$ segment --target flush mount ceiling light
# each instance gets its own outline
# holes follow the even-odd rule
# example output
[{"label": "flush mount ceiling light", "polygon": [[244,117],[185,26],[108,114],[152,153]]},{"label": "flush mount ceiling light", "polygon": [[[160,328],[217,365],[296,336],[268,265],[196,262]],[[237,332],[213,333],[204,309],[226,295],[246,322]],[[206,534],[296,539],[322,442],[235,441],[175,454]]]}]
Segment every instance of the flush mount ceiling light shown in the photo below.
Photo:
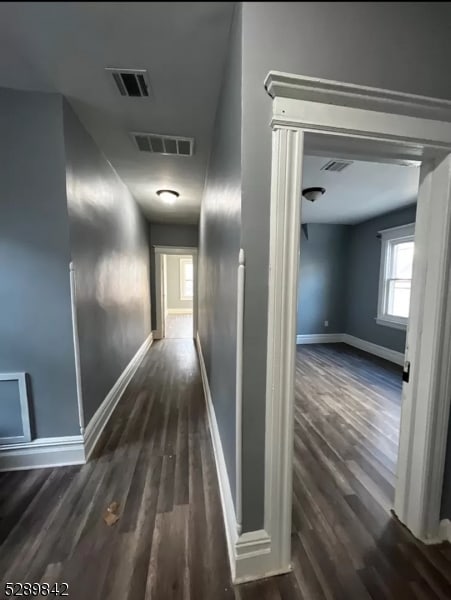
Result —
[{"label": "flush mount ceiling light", "polygon": [[302,191],[302,195],[308,200],[312,202],[314,202],[322,196],[325,192],[325,188],[321,187],[309,187],[311,188],[306,188]]},{"label": "flush mount ceiling light", "polygon": [[156,192],[159,197],[167,204],[174,204],[177,198],[179,197],[179,193],[173,190],[163,189]]}]

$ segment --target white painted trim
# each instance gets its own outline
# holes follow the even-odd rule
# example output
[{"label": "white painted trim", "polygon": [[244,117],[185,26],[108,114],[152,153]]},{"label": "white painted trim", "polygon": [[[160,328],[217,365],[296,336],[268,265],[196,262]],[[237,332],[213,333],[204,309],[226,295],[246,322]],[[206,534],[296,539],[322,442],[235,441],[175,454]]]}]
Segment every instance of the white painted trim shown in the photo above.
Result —
[{"label": "white painted trim", "polygon": [[387,313],[388,303],[388,293],[387,282],[391,276],[390,269],[392,260],[393,244],[404,240],[414,241],[415,225],[411,223],[379,231],[381,241],[379,279],[378,291],[377,314],[376,320],[377,324],[394,328],[403,329],[407,329],[408,318],[394,316]]},{"label": "white painted trim", "polygon": [[417,210],[415,239],[417,251],[414,266],[411,306],[407,335],[406,360],[411,363],[411,381],[404,385],[400,445],[395,500],[395,510],[399,519],[421,540],[435,539],[438,535],[440,502],[451,392],[451,310],[449,272],[450,258],[451,102],[275,72],[270,72],[265,83],[268,91],[274,98],[271,124],[273,131],[270,232],[266,397],[265,480],[265,529],[271,537],[275,564],[283,570],[290,561],[291,507],[292,493],[293,375],[295,325],[295,297],[297,289],[297,258],[300,237],[299,214],[300,183],[303,159],[302,141],[307,134],[338,136],[342,139],[374,140],[387,144],[419,147],[428,159],[423,161]]},{"label": "white painted trim", "polygon": [[338,343],[343,341],[343,334],[337,333],[333,333],[329,334],[300,334],[296,335],[296,344],[307,344],[330,343]]},{"label": "white painted trim", "polygon": [[271,540],[266,530],[260,530],[238,534],[235,510],[220,436],[206,370],[199,334],[196,334],[196,344],[205,399],[210,432],[218,480],[231,573],[233,583],[241,583],[276,574],[275,570],[271,569],[272,556],[271,551]]},{"label": "white painted trim", "polygon": [[0,381],[17,381],[18,388],[22,431],[22,435],[7,437],[0,437],[0,448],[12,444],[31,442],[31,430],[28,393],[27,381],[25,372],[19,372],[17,373],[0,373]]},{"label": "white painted trim", "polygon": [[168,308],[167,310],[167,314],[175,314],[173,315],[182,314],[193,314],[193,312],[192,308]]},{"label": "white painted trim", "polygon": [[29,442],[2,446],[0,450],[0,471],[24,470],[38,468],[56,467],[70,465],[83,464],[86,462],[83,436],[82,435],[71,436],[44,438],[38,438]]},{"label": "white painted trim", "polygon": [[236,345],[236,448],[236,509],[237,531],[241,535],[242,527],[242,391],[243,369],[243,342],[244,320],[245,269],[245,259],[244,250],[240,249],[238,258],[237,279],[237,322]]},{"label": "white painted trim", "polygon": [[361,107],[367,110],[378,110],[387,114],[396,113],[395,106],[407,113],[422,114],[423,118],[434,119],[440,121],[451,122],[451,101],[372,87],[276,71],[270,71],[265,79],[264,86],[270,96],[275,99],[279,98],[288,98],[296,100],[312,100],[318,104],[341,105],[350,105],[354,108]]},{"label": "white painted trim", "polygon": [[339,333],[335,334],[320,334],[298,335],[296,337],[296,344],[300,345],[309,344],[336,343],[344,343],[369,353],[399,365],[404,365],[404,353],[395,351],[386,347],[378,345],[363,339],[348,334]]},{"label": "white painted trim", "polygon": [[227,544],[229,559],[233,579],[235,567],[235,554],[234,549],[238,535],[237,530],[235,510],[222,445],[221,439],[218,427],[207,374],[200,341],[199,334],[196,335],[196,344],[204,393],[206,404],[208,420],[215,461],[221,500]]},{"label": "white painted trim", "polygon": [[84,436],[84,413],[82,391],[81,366],[79,345],[78,324],[76,298],[76,281],[74,263],[71,261],[69,266],[70,276],[71,315],[72,321],[73,342],[75,362],[76,387],[79,421],[80,434]]},{"label": "white painted trim", "polygon": [[295,364],[295,346],[293,342],[296,335],[298,277],[299,267],[300,207],[304,136],[303,132],[274,127],[272,134],[272,165],[271,182],[268,311],[266,394],[265,477],[265,504],[264,527],[272,541],[272,571],[285,572],[291,570],[291,543],[293,423]]},{"label": "white painted trim", "polygon": [[152,334],[150,334],[143,343],[122,373],[93,416],[87,425],[84,435],[86,458],[89,459],[103,430],[111,416],[128,384],[137,370],[142,360],[152,344],[153,340]]},{"label": "white painted trim", "polygon": [[451,520],[449,519],[444,519],[440,521],[439,536],[438,542],[441,542],[446,541],[451,542]]},{"label": "white painted trim", "polygon": [[407,321],[402,323],[394,321],[389,320],[385,318],[382,318],[376,317],[375,320],[377,324],[383,326],[405,331],[407,330]]},{"label": "white painted trim", "polygon": [[418,538],[426,541],[437,537],[439,522],[448,431],[451,389],[451,282],[449,274],[451,262],[451,154],[445,158],[423,163],[420,174],[420,187],[417,206],[416,251],[417,259],[414,263],[411,309],[407,333],[406,360],[410,361],[411,379],[410,384],[404,386],[403,393],[398,466],[398,480],[403,484],[397,486],[395,496],[395,510],[398,516]]},{"label": "white painted trim", "polygon": [[400,238],[404,237],[408,237],[414,235],[415,227],[415,223],[406,223],[408,224],[388,228],[377,231],[383,237],[387,237],[391,239],[397,239],[398,235],[393,234],[400,234],[399,236]]},{"label": "white painted trim", "polygon": [[405,356],[404,353],[393,350],[356,337],[348,334],[342,334],[342,341],[349,345],[384,359],[401,366],[404,365]]}]

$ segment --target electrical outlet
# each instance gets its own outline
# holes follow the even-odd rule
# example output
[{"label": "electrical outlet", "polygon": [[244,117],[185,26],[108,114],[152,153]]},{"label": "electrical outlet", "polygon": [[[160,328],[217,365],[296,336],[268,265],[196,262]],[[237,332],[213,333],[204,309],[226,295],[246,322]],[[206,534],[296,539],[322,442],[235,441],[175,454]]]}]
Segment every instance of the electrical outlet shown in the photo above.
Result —
[{"label": "electrical outlet", "polygon": [[329,324],[328,320],[325,320],[324,322],[324,326],[327,327],[329,326]]}]

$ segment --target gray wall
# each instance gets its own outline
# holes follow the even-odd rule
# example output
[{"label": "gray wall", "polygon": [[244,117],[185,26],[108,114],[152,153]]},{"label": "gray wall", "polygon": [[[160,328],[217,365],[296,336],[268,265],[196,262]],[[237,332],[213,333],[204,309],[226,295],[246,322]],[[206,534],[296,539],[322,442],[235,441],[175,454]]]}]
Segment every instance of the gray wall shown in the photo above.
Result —
[{"label": "gray wall", "polygon": [[[199,334],[217,420],[222,442],[232,493],[235,498],[235,400],[237,271],[240,241],[241,181],[241,7],[236,4],[230,35],[230,44],[216,117],[212,150],[201,211],[199,249]],[[246,447],[247,441],[246,436],[243,441]]]},{"label": "gray wall", "polygon": [[[346,313],[346,298],[348,263],[348,247],[350,227],[345,225],[309,224],[307,228],[308,232],[308,240],[301,230],[297,330],[297,334],[343,333],[345,329]],[[328,328],[323,324],[326,319],[329,323]]]},{"label": "gray wall", "polygon": [[150,266],[151,314],[152,328],[156,329],[155,274],[155,259],[154,246],[191,247],[198,247],[199,229],[197,225],[158,224],[149,223],[149,242],[151,247],[150,258]]},{"label": "gray wall", "polygon": [[[68,223],[65,194],[64,148],[62,130],[62,101],[59,95],[15,91],[2,89],[0,93],[0,365],[0,372],[28,372],[32,398],[31,409],[35,437],[47,437],[79,434],[70,302],[69,264],[70,260]],[[0,412],[0,420],[10,418]],[[9,429],[16,425],[9,420]]]},{"label": "gray wall", "polygon": [[67,198],[70,220],[71,250],[76,274],[77,306],[84,411],[87,424],[122,372],[150,332],[149,255],[147,225],[131,195],[84,128],[69,105],[64,103],[64,126],[67,169]]},{"label": "gray wall", "polygon": [[181,275],[180,270],[180,260],[188,258],[186,255],[167,255],[166,259],[167,263],[167,296],[166,301],[168,309],[185,309],[188,311],[192,309],[193,305],[192,299],[188,300],[181,300],[181,294],[180,279]]},{"label": "gray wall", "polygon": [[371,342],[404,353],[406,335],[405,331],[377,324],[375,319],[377,312],[381,250],[381,240],[376,237],[378,231],[414,222],[416,217],[416,205],[401,210],[395,211],[367,221],[350,228],[348,264],[349,269],[347,295],[346,333]]},{"label": "gray wall", "polygon": [[244,530],[261,528],[263,524],[263,485],[267,327],[267,295],[269,240],[271,153],[271,100],[264,90],[263,81],[269,70],[277,70],[451,99],[451,78],[443,76],[451,57],[449,39],[450,3],[334,3],[320,2],[284,3],[278,2],[258,3],[244,2],[243,7],[243,38],[242,183],[242,244],[246,254],[246,298],[243,396],[244,410],[244,439],[251,448],[246,448],[243,458]]}]

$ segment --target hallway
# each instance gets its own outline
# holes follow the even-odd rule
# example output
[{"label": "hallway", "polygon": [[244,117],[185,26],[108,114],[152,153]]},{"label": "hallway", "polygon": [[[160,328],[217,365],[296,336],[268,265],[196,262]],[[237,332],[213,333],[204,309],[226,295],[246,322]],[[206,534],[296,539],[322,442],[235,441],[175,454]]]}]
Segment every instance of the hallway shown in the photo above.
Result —
[{"label": "hallway", "polygon": [[[0,568],[3,592],[4,582],[68,582],[69,596],[75,600],[90,600],[193,599],[233,599],[213,455],[205,419],[205,408],[195,348],[191,340],[164,340],[152,346],[127,389],[103,434],[94,459],[87,466],[0,473]],[[121,518],[115,526],[107,527],[102,517],[106,508],[113,501],[119,502]]]}]

